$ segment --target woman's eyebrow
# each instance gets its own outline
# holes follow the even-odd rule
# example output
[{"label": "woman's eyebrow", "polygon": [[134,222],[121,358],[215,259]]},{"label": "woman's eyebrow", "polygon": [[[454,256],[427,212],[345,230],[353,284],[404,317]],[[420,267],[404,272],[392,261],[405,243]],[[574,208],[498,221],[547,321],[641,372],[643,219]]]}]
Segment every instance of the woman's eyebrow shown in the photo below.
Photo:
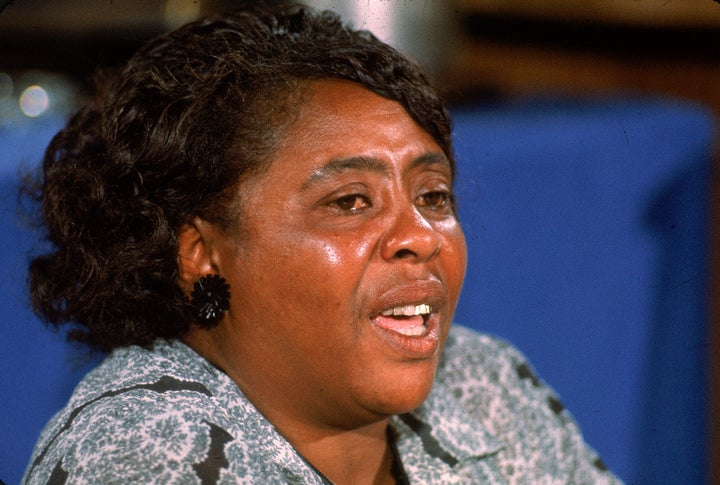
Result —
[{"label": "woman's eyebrow", "polygon": [[413,160],[408,169],[411,170],[421,166],[434,165],[443,165],[450,169],[451,167],[450,161],[448,159],[443,153],[439,152],[430,152],[424,154]]},{"label": "woman's eyebrow", "polygon": [[[301,187],[302,191],[306,190],[316,183],[330,176],[350,170],[366,171],[375,172],[387,176],[390,172],[388,165],[383,161],[377,158],[360,156],[345,158],[337,158],[333,159],[324,165],[312,171]],[[407,170],[411,170],[421,166],[434,165],[442,165],[450,169],[450,162],[444,154],[435,152],[431,152],[422,155],[413,160]]]},{"label": "woman's eyebrow", "polygon": [[387,175],[390,171],[386,163],[379,159],[371,157],[357,156],[346,158],[336,158],[331,160],[323,166],[313,170],[302,185],[300,190],[306,190],[314,184],[330,176],[350,170],[369,171]]}]

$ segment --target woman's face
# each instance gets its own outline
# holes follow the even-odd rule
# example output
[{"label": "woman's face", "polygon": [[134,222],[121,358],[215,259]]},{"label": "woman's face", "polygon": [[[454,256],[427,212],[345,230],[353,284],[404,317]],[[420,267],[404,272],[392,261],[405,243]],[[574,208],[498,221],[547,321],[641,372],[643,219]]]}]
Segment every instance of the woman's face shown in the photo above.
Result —
[{"label": "woman's face", "polygon": [[241,208],[236,231],[229,231],[211,241],[215,269],[231,283],[231,306],[218,330],[222,334],[218,364],[235,380],[256,406],[272,420],[291,419],[344,427],[367,423],[415,408],[425,399],[434,379],[438,359],[446,339],[464,275],[466,260],[464,236],[452,209],[450,165],[436,141],[413,121],[400,104],[383,98],[357,84],[341,81],[311,82],[309,99],[301,106],[297,120],[290,126],[265,172],[240,187]]}]

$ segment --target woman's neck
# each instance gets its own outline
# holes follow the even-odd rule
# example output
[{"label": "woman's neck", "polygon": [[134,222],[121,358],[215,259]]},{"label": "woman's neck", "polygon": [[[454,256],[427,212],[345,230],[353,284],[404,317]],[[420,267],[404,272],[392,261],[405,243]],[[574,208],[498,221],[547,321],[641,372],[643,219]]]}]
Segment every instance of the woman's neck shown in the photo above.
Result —
[{"label": "woman's neck", "polygon": [[305,437],[299,440],[287,437],[301,455],[329,480],[336,485],[363,483],[381,485],[396,484],[391,471],[393,462],[393,452],[388,442],[387,425],[387,419],[361,428],[326,435],[322,437]]},{"label": "woman's neck", "polygon": [[298,393],[281,394],[281,399],[256,392],[253,386],[245,382],[232,361],[226,358],[227,353],[223,351],[223,339],[214,339],[209,331],[190,331],[183,340],[215,366],[228,374],[253,404],[295,448],[306,460],[329,480],[337,485],[361,483],[382,485],[395,483],[392,473],[393,453],[388,440],[388,418],[365,416],[355,420],[355,424],[344,423],[346,427],[328,424],[328,419],[323,419],[321,413],[305,412],[299,414],[291,410],[315,408],[295,398],[288,402],[287,395],[297,398]]}]

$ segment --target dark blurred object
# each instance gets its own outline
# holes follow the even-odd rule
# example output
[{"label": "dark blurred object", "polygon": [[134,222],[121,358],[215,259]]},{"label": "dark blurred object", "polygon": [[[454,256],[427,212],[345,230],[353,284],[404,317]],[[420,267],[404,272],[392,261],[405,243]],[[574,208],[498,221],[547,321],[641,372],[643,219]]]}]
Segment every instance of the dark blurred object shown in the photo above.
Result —
[{"label": "dark blurred object", "polygon": [[571,21],[580,23],[589,22],[600,22],[621,25],[637,25],[704,27],[720,27],[720,18],[718,14],[718,6],[706,1],[638,0],[629,1],[623,0],[586,0],[582,2],[573,2],[566,0],[546,0],[539,2],[532,0],[450,0],[454,7],[465,12],[471,11],[482,14],[509,15],[529,17],[537,19]]},{"label": "dark blurred object", "polygon": [[92,0],[18,0],[7,6],[0,19],[0,69],[12,70],[39,69],[50,71],[61,71],[84,83],[97,66],[113,67],[120,64],[149,38],[209,13],[240,8],[244,4],[257,4],[304,3],[314,8],[334,10],[357,27],[366,28],[415,59],[429,71],[434,72],[444,67],[448,49],[457,20],[448,2],[430,2],[419,8],[410,2],[394,1],[373,2],[357,1],[307,0],[300,3],[290,0],[122,0],[101,2]]},{"label": "dark blurred object", "polygon": [[45,0],[14,0],[0,15],[0,69],[19,71],[28,69],[60,72],[84,84],[98,66],[113,67],[121,64],[149,38],[200,16],[212,10],[215,4],[211,1],[173,0],[159,1],[127,0],[109,1],[77,0],[67,1]]}]

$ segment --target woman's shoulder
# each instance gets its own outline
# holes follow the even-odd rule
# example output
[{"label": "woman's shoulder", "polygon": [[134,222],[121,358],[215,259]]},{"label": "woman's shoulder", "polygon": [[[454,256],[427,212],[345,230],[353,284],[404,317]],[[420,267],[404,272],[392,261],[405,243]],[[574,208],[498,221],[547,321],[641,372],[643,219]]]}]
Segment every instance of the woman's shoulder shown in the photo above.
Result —
[{"label": "woman's shoulder", "polygon": [[[211,442],[231,439],[228,429],[230,419],[213,397],[218,385],[201,359],[194,356],[191,350],[181,344],[162,342],[150,350],[137,347],[130,347],[113,352],[107,359],[80,382],[66,406],[48,424],[40,437],[27,472],[27,483],[46,483],[51,476],[63,476],[92,482],[110,476],[132,476],[144,482],[143,474],[153,468],[154,476],[182,479],[182,463],[202,463]],[[172,463],[178,464],[176,469],[164,469]]]},{"label": "woman's shoulder", "polygon": [[73,413],[95,405],[106,406],[118,405],[128,399],[147,398],[140,401],[151,403],[157,402],[158,396],[169,395],[175,392],[183,392],[182,396],[196,398],[209,397],[213,395],[211,388],[218,386],[217,371],[210,364],[184,344],[178,341],[170,341],[158,340],[151,349],[134,346],[117,349],[107,356],[101,364],[87,374],[76,387],[63,411]]},{"label": "woman's shoulder", "polygon": [[502,338],[478,332],[462,326],[454,326],[449,335],[438,371],[438,379],[445,386],[468,407],[476,408],[480,402],[491,403],[503,398],[505,408],[536,407],[546,410],[549,416],[565,425],[572,420],[555,394],[537,375],[533,367],[521,351]]}]

